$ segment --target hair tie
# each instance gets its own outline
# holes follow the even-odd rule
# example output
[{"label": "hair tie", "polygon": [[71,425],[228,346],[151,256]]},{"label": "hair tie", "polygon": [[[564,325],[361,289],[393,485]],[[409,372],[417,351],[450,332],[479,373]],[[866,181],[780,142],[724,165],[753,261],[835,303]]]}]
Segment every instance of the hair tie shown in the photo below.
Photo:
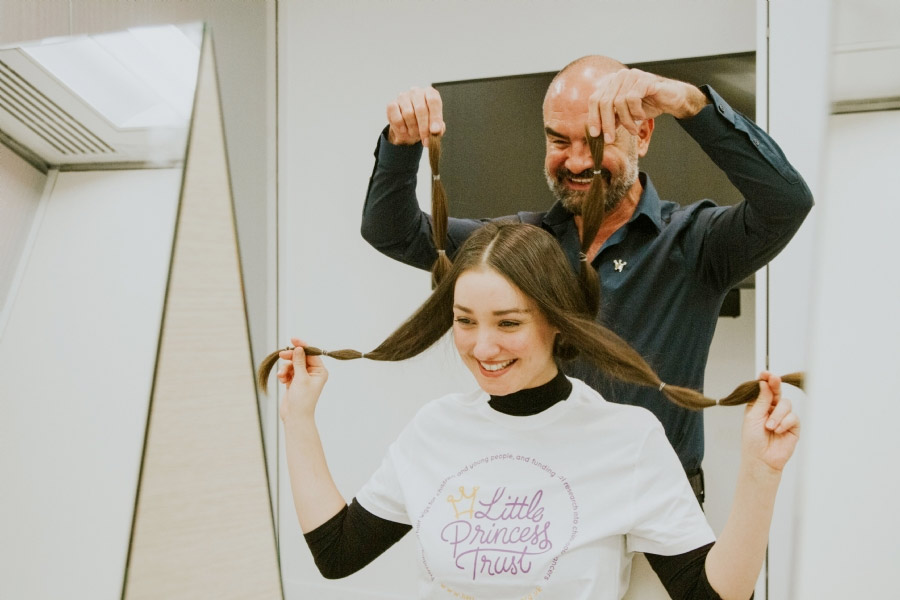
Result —
[{"label": "hair tie", "polygon": [[434,174],[433,176],[433,180],[435,181],[439,181],[440,179],[440,174]]},{"label": "hair tie", "polygon": [[437,249],[437,253],[440,255],[445,255],[446,257],[446,250],[444,249]]},{"label": "hair tie", "polygon": [[596,176],[597,175],[599,175],[603,173],[603,169],[599,169],[597,170],[593,170],[593,174]]},{"label": "hair tie", "polygon": [[587,262],[588,260],[587,255],[583,252],[579,252],[579,261],[582,262]]},{"label": "hair tie", "polygon": [[659,385],[658,391],[662,392],[663,388],[667,385],[666,384],[665,382],[661,382],[660,387]]}]

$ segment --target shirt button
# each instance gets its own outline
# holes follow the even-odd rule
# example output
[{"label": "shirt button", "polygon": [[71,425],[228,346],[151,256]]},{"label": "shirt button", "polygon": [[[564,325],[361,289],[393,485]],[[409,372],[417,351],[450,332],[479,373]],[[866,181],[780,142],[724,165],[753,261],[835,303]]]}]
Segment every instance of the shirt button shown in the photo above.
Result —
[{"label": "shirt button", "polygon": [[718,104],[717,107],[720,112],[720,113],[724,114],[725,112],[725,108],[723,104]]},{"label": "shirt button", "polygon": [[759,146],[760,143],[758,139],[754,138],[751,138],[752,141],[754,145]]}]

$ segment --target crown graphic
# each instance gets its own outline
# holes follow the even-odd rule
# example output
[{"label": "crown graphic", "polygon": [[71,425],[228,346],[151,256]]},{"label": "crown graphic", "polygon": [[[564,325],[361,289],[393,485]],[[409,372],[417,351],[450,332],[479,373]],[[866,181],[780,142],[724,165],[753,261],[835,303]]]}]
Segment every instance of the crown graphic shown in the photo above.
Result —
[{"label": "crown graphic", "polygon": [[[459,486],[460,498],[454,498],[452,494],[447,498],[447,502],[451,504],[455,513],[457,519],[463,515],[467,515],[472,518],[474,511],[474,504],[479,486],[473,486],[471,495],[467,494],[466,495],[464,486]],[[469,500],[468,508],[464,510],[460,510],[459,502],[464,504],[463,500]]]}]

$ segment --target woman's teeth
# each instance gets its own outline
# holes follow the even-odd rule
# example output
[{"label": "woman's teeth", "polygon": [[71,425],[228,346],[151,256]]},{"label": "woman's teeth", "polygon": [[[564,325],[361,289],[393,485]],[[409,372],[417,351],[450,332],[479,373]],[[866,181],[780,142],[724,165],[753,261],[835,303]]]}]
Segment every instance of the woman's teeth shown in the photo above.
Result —
[{"label": "woman's teeth", "polygon": [[502,363],[498,363],[488,364],[480,362],[481,367],[486,370],[491,372],[498,371],[512,364],[516,359],[512,359]]}]

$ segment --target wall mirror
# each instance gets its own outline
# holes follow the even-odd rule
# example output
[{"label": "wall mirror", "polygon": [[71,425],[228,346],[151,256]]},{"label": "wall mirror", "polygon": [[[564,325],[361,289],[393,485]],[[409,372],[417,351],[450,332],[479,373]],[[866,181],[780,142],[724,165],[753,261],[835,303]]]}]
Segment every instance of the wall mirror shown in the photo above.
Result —
[{"label": "wall mirror", "polygon": [[241,277],[215,65],[209,31],[197,23],[140,28],[109,34],[49,39],[0,49],[0,162],[3,256],[0,269],[0,469],[4,482],[0,520],[0,597],[185,598],[228,590],[243,597],[281,597],[281,591]]},{"label": "wall mirror", "polygon": [[[549,72],[485,79],[434,83],[441,94],[448,128],[443,144],[441,175],[451,197],[450,211],[455,216],[469,218],[504,216],[523,210],[546,211],[554,202],[543,176],[544,148],[542,106],[544,95],[556,72]],[[671,117],[657,118],[649,153],[640,162],[640,170],[648,173],[661,198],[685,205],[709,197],[721,205],[737,204],[742,198],[725,176]],[[720,317],[707,368],[706,389],[712,395],[729,393],[732,383],[754,376],[754,279],[752,275],[730,292]],[[698,85],[709,84],[740,112],[753,119],[756,112],[756,52],[728,54],[636,63],[629,66]],[[715,528],[724,525],[730,505],[739,451],[733,433],[739,429],[740,416],[711,410],[707,415],[707,448],[716,448],[716,452],[708,452],[704,467],[708,474],[706,511]]]}]

